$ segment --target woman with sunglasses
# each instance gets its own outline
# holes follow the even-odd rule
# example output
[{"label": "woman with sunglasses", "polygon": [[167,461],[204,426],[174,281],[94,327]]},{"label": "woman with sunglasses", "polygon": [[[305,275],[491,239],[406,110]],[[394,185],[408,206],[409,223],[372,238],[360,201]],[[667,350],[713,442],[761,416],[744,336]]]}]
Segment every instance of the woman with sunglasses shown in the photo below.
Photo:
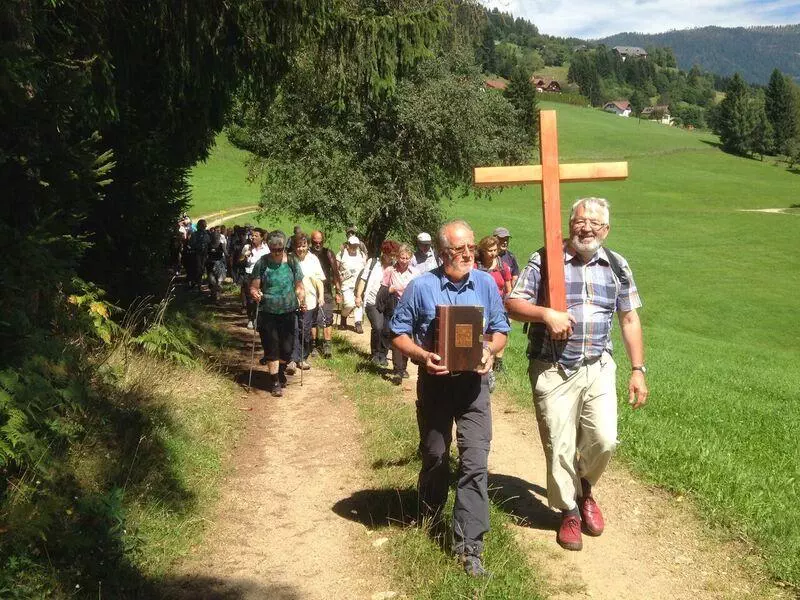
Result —
[{"label": "woman with sunglasses", "polygon": [[286,256],[286,235],[282,232],[277,230],[269,233],[266,242],[270,252],[254,265],[250,287],[251,295],[259,305],[259,317],[257,325],[265,354],[260,362],[268,367],[270,391],[274,397],[282,396],[282,388],[286,386],[286,365],[291,361],[294,344],[295,311],[305,311],[305,295],[302,269],[295,255]]}]

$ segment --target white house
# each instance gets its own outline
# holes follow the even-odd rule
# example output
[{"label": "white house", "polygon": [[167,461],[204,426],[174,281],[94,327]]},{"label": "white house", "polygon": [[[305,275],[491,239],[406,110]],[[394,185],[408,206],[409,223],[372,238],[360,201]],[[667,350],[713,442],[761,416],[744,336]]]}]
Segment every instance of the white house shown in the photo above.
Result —
[{"label": "white house", "polygon": [[622,117],[629,117],[631,113],[631,106],[629,101],[625,100],[618,100],[614,101],[611,101],[605,104],[603,108],[605,111],[610,112]]},{"label": "white house", "polygon": [[672,125],[672,118],[670,114],[668,105],[656,105],[654,106],[649,106],[643,109],[641,113],[641,118],[647,119],[667,125]]}]

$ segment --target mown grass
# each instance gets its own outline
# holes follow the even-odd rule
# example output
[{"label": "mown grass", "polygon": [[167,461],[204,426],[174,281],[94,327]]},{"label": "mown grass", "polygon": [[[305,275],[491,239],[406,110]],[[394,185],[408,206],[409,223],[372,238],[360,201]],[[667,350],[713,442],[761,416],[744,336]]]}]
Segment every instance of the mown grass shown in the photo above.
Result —
[{"label": "mown grass", "polygon": [[[716,137],[567,105],[542,103],[542,108],[558,110],[560,161],[629,161],[630,176],[627,181],[562,185],[562,215],[565,223],[571,201],[587,195],[604,196],[612,201],[612,224],[608,245],[628,257],[645,303],[641,313],[647,347],[651,400],[647,409],[634,413],[620,407],[620,456],[649,481],[694,499],[703,517],[756,544],[772,576],[800,587],[800,524],[792,511],[800,495],[800,368],[800,321],[794,313],[800,290],[800,274],[796,258],[799,215],[742,212],[738,209],[797,207],[800,175],[769,158],[762,162],[721,153]],[[446,213],[470,221],[480,238],[501,224],[512,231],[512,247],[522,263],[542,244],[540,192],[533,186],[502,191],[489,199],[481,197],[453,198]],[[526,341],[516,326],[507,355],[510,372],[502,384],[518,402],[530,406],[524,351]],[[627,359],[615,333],[621,390],[626,389]]]},{"label": "mown grass", "polygon": [[248,169],[246,163],[249,153],[233,146],[224,133],[216,137],[216,143],[208,159],[194,167],[190,172],[191,202],[188,213],[196,217],[236,207],[258,205],[260,193],[258,184],[247,181]]},{"label": "mown grass", "polygon": [[[396,387],[383,379],[369,364],[367,355],[340,338],[335,341],[334,358],[325,364],[337,374],[349,397],[354,399],[364,437],[368,463],[372,465],[371,476],[374,488],[364,500],[364,505],[377,513],[360,517],[367,525],[387,532],[390,537],[389,547],[394,567],[393,574],[400,588],[410,597],[427,600],[451,600],[455,598],[506,599],[512,598],[521,600],[542,598],[541,585],[524,552],[518,544],[510,527],[510,517],[493,504],[490,511],[491,531],[487,535],[484,555],[487,568],[494,574],[491,578],[477,580],[465,575],[449,552],[431,539],[424,525],[412,524],[416,511],[416,479],[420,466],[417,454],[418,435],[414,404],[403,398]],[[447,505],[447,515],[452,514],[453,489]]]}]

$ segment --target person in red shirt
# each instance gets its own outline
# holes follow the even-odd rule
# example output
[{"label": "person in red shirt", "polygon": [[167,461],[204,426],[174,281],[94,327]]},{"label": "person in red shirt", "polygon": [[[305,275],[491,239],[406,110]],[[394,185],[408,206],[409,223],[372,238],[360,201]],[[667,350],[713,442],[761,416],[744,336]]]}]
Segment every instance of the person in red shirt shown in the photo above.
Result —
[{"label": "person in red shirt", "polygon": [[[484,237],[480,240],[477,247],[475,268],[485,271],[491,275],[497,285],[500,296],[504,299],[512,291],[512,274],[509,265],[502,261],[499,256],[500,243],[497,237],[492,235]],[[503,363],[503,351],[499,351],[495,358],[493,371],[501,371]],[[490,391],[494,389],[494,378],[492,372],[489,379]]]},{"label": "person in red shirt", "polygon": [[502,298],[511,292],[512,286],[512,277],[510,267],[499,259],[499,240],[494,236],[486,236],[480,240],[478,245],[475,268],[488,272],[493,278],[498,286],[498,290]]}]

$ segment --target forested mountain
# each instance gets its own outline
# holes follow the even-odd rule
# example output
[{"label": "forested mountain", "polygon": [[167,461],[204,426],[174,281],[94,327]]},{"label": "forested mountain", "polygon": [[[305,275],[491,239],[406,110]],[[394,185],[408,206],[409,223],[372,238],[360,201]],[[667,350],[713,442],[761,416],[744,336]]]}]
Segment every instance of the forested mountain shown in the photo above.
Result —
[{"label": "forested mountain", "polygon": [[767,84],[772,71],[776,68],[800,83],[800,24],[796,25],[737,28],[707,27],[687,30],[678,30],[657,34],[621,33],[598,41],[608,46],[629,45],[644,47],[671,47],[681,69],[688,70],[694,65],[698,65],[708,72],[729,76],[738,71],[750,83]]}]

